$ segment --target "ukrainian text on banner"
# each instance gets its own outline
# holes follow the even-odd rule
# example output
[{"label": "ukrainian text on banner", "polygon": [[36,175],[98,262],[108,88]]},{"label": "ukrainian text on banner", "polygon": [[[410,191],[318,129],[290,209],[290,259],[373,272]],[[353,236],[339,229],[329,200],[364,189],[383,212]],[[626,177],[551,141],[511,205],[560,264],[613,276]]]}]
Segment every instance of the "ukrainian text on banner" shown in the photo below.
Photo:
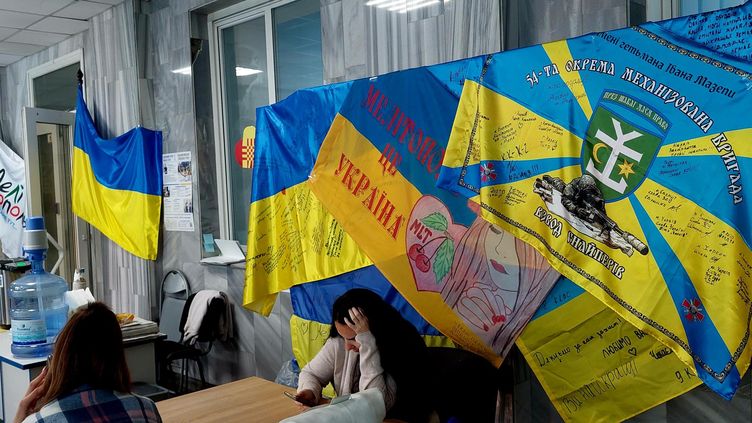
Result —
[{"label": "ukrainian text on banner", "polygon": [[666,346],[629,323],[600,301],[566,278],[561,278],[517,340],[517,344],[557,410],[565,421],[580,422],[605,422],[622,421],[688,391],[701,383],[694,370],[682,361]]},{"label": "ukrainian text on banner", "polygon": [[114,139],[103,139],[99,135],[83,99],[82,91],[79,86],[77,104],[73,155],[72,196],[72,205],[74,213],[95,227],[106,236],[125,250],[141,258],[156,260],[162,198],[162,133],[137,127]]},{"label": "ukrainian text on banner", "polygon": [[[742,111],[752,109],[752,65],[674,36],[652,22],[636,28],[600,33],[490,56],[482,84],[466,83],[439,184],[472,197],[481,204],[484,217],[536,247],[558,270],[615,310],[621,317],[670,346],[683,362],[694,365],[700,378],[718,393],[730,399],[750,362],[749,325],[752,306],[749,295],[752,264],[750,220],[751,204],[743,191],[752,152],[750,121]],[[749,15],[750,4],[731,11]]]},{"label": "ukrainian text on banner", "polygon": [[311,177],[311,189],[388,279],[429,322],[454,341],[498,364],[559,275],[532,248],[477,216],[465,199],[435,187],[436,180],[458,102],[457,89],[466,76],[478,77],[484,58],[476,58],[441,65],[398,72],[354,83],[322,146]]},{"label": "ukrainian text on banner", "polygon": [[9,257],[19,257],[23,256],[22,245],[23,229],[25,225],[27,200],[24,198],[25,172],[24,160],[14,152],[4,142],[0,141],[0,243],[4,254]]},{"label": "ukrainian text on banner", "polygon": [[252,194],[249,215],[248,250],[245,275],[244,306],[265,316],[271,312],[278,292],[296,284],[321,280],[370,265],[370,261],[332,216],[326,211],[305,182],[314,164],[317,153],[333,119],[352,83],[342,83],[297,91],[286,99],[273,105],[257,109],[257,125],[253,164]]}]

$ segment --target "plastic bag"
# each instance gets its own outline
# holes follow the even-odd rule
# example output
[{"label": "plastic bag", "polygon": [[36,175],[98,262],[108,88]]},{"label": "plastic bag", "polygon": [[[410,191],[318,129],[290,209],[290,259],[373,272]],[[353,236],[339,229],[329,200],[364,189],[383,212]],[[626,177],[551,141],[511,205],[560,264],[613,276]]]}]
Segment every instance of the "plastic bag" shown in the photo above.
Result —
[{"label": "plastic bag", "polygon": [[275,379],[276,383],[288,386],[293,388],[297,388],[298,382],[298,378],[300,371],[297,361],[294,359],[285,362],[279,371]]}]

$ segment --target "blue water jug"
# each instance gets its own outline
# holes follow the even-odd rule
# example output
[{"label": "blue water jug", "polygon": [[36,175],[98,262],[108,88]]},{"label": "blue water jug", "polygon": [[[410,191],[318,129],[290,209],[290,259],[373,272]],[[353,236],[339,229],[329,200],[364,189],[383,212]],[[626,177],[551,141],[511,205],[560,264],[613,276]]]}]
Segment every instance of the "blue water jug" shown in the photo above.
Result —
[{"label": "blue water jug", "polygon": [[15,357],[44,357],[51,354],[55,339],[67,321],[68,307],[63,296],[68,289],[68,283],[62,278],[44,271],[44,262],[48,247],[43,217],[31,217],[27,219],[24,234],[24,251],[32,266],[31,270],[28,274],[12,283],[9,290],[11,327],[11,351]]}]

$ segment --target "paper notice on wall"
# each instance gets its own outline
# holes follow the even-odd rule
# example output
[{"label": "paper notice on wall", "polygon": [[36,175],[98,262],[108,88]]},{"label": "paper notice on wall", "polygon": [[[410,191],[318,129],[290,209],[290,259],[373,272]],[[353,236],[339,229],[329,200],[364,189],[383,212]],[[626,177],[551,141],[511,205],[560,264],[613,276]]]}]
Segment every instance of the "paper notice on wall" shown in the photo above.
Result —
[{"label": "paper notice on wall", "polygon": [[163,205],[165,230],[170,231],[194,231],[192,188],[192,168],[191,151],[163,154]]},{"label": "paper notice on wall", "polygon": [[22,257],[22,238],[25,219],[26,203],[24,186],[25,182],[24,161],[0,140],[0,243],[4,254],[10,257]]}]

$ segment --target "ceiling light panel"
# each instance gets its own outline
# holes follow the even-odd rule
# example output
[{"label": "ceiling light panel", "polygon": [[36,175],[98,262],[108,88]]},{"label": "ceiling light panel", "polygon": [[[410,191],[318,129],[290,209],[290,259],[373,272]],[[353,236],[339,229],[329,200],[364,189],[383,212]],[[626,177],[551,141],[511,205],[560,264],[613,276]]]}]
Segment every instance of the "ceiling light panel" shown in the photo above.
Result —
[{"label": "ceiling light panel", "polygon": [[[37,22],[45,17],[33,14],[10,11],[0,10],[0,26],[4,27],[17,28],[23,29],[36,22]],[[1,0],[0,4],[2,4]]]},{"label": "ceiling light panel", "polygon": [[5,41],[30,44],[49,46],[55,44],[69,37],[68,35],[26,30],[21,30],[5,40]]},{"label": "ceiling light panel", "polygon": [[368,6],[387,10],[391,12],[405,13],[426,7],[436,5],[443,3],[447,3],[451,0],[370,0],[364,4]]},{"label": "ceiling light panel", "polygon": [[42,15],[49,15],[69,5],[75,1],[73,0],[0,0],[0,9],[17,11]]},{"label": "ceiling light panel", "polygon": [[55,17],[47,17],[42,20],[29,27],[30,30],[41,31],[71,35],[81,32],[89,28],[89,23],[86,21]]},{"label": "ceiling light panel", "polygon": [[14,28],[0,27],[0,40],[3,40],[10,36],[18,31],[18,29]]},{"label": "ceiling light panel", "polygon": [[109,4],[98,3],[87,1],[78,1],[53,14],[54,16],[66,18],[87,20],[94,16],[99,14],[111,7]]}]

